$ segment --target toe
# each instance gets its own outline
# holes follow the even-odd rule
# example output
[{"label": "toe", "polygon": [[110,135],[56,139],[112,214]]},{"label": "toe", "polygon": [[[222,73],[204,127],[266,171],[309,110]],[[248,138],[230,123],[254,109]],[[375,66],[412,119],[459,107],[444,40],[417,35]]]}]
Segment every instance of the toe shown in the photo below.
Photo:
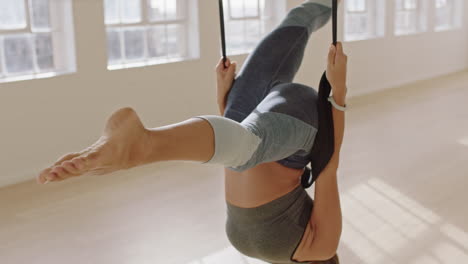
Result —
[{"label": "toe", "polygon": [[84,158],[82,157],[75,157],[77,158],[73,158],[71,161],[74,167],[76,167],[79,173],[82,173],[84,168]]},{"label": "toe", "polygon": [[46,176],[50,173],[51,169],[52,168],[48,168],[41,171],[41,172],[37,178],[38,179],[36,179],[39,184],[43,184],[47,182],[47,180]]},{"label": "toe", "polygon": [[53,181],[62,180],[66,179],[70,177],[70,173],[67,171],[61,166],[55,166],[51,171],[51,175],[54,177],[50,180]]},{"label": "toe", "polygon": [[63,162],[68,161],[80,155],[80,153],[70,153],[63,156],[56,161],[53,166],[47,168],[40,172],[39,176],[37,176],[36,181],[40,184],[44,184],[50,181],[54,181],[63,178],[61,177],[65,177],[69,174],[70,174],[67,170],[62,167],[61,169],[57,169],[57,166],[61,165]]},{"label": "toe", "polygon": [[80,155],[79,153],[71,153],[67,154],[58,159],[54,164],[54,166],[55,166],[59,165],[65,161],[71,160],[72,159]]},{"label": "toe", "polygon": [[66,161],[61,164],[61,166],[62,166],[73,176],[77,176],[81,173],[80,172],[76,167],[72,161]]},{"label": "toe", "polygon": [[79,171],[79,172],[83,174],[98,169],[98,161],[99,153],[97,152],[93,152],[86,154],[86,155],[73,160],[72,160],[74,164]]},{"label": "toe", "polygon": [[49,172],[45,174],[44,179],[45,179],[44,182],[45,183],[51,182],[56,180],[57,178],[57,176],[55,172],[54,171],[53,173],[51,168]]}]

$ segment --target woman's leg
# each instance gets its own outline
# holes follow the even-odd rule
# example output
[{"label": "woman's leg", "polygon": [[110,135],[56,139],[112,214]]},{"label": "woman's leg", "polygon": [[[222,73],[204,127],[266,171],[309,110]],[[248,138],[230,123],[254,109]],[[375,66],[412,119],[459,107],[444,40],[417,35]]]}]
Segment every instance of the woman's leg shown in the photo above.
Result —
[{"label": "woman's leg", "polygon": [[101,175],[158,161],[181,160],[204,162],[210,160],[215,151],[213,130],[209,123],[203,119],[195,118],[179,123],[153,129],[146,129],[133,109],[129,108],[124,108],[115,112],[108,120],[103,133],[96,143],[81,151],[65,155],[51,166],[43,170],[37,177],[38,183],[44,183],[50,181],[59,181],[84,174]]},{"label": "woman's leg", "polygon": [[[79,152],[67,154],[51,166],[42,171],[38,177],[38,182],[57,181],[87,173],[94,174],[104,174],[156,161],[171,160],[189,160],[203,162],[208,161],[216,152],[215,137],[212,125],[203,119],[193,119],[177,124],[148,131],[143,126],[133,109],[125,108],[114,113],[108,122],[102,137],[93,145]],[[249,115],[268,93],[275,82],[291,82],[300,65],[308,38],[311,33],[325,24],[330,16],[330,8],[320,3],[332,0],[311,0],[290,11],[288,15],[281,25],[264,39],[246,61],[242,70],[229,95],[225,116],[239,122]],[[252,143],[256,141],[255,135],[244,133],[244,137],[248,137]],[[240,152],[233,151],[227,155],[240,156]],[[240,130],[245,130],[245,127],[236,127]],[[238,150],[243,150],[242,145]]]},{"label": "woman's leg", "polygon": [[273,86],[279,82],[292,82],[296,73],[299,69],[310,34],[321,27],[328,21],[331,16],[331,4],[332,0],[314,0],[304,2],[303,4],[291,10],[286,17],[276,29],[262,39],[255,49],[248,57],[238,75],[228,96],[225,117],[232,119],[239,122],[245,119],[265,97]]}]

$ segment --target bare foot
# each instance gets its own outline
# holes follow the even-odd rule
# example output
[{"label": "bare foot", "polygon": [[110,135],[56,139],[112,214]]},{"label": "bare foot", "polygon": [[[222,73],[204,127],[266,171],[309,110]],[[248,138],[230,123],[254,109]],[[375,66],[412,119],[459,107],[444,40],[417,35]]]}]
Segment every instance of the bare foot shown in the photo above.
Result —
[{"label": "bare foot", "polygon": [[43,170],[37,178],[37,182],[41,184],[47,183],[53,181],[60,181],[72,177],[80,176],[86,174],[101,175],[124,169],[135,167],[141,163],[145,154],[145,148],[148,144],[149,136],[141,121],[134,110],[130,108],[122,108],[114,113],[108,120],[102,136],[91,146],[79,152],[67,154],[61,158],[52,166]]}]

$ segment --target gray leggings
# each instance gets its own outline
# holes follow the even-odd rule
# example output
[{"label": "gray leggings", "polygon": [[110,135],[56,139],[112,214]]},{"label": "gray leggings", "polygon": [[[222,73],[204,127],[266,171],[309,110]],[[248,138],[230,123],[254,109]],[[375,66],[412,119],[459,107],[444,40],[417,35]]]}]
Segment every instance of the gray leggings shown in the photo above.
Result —
[{"label": "gray leggings", "polygon": [[[212,124],[215,134],[215,154],[208,163],[216,163],[237,171],[243,171],[261,163],[275,161],[287,167],[301,169],[309,163],[311,149],[313,145],[318,126],[317,93],[313,88],[292,82],[301,64],[306,46],[311,33],[323,26],[331,16],[331,0],[310,0],[291,10],[281,24],[261,41],[245,62],[228,96],[224,117],[208,116],[200,116]],[[228,203],[228,217],[226,225],[226,232],[233,246],[245,255],[276,264],[299,263],[291,259],[301,240],[312,211],[313,202],[302,186],[298,186],[295,190],[276,200],[256,208],[240,208]]]},{"label": "gray leggings", "polygon": [[331,16],[331,0],[312,0],[292,9],[280,25],[263,39],[248,57],[237,77],[228,95],[224,118],[212,116],[199,116],[211,123],[215,133],[215,154],[208,163],[221,164],[235,171],[244,171],[262,163],[275,161],[287,167],[298,169],[302,169],[310,162],[310,151],[313,145],[318,126],[317,99],[317,91],[308,86],[292,82],[301,64],[310,35],[325,24]]}]

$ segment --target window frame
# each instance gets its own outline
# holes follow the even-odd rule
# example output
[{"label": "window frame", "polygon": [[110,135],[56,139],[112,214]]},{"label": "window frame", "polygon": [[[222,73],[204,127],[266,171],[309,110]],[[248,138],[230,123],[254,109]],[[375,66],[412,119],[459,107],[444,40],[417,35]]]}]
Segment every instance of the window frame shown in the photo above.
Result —
[{"label": "window frame", "polygon": [[348,13],[359,14],[368,13],[369,6],[368,1],[369,0],[363,0],[364,4],[364,9],[362,10],[352,10],[349,8],[350,4],[347,4],[350,2],[347,2],[345,9],[345,12]]},{"label": "window frame", "polygon": [[[232,0],[223,0],[225,12],[229,14],[225,17],[227,44],[227,56],[235,56],[247,54],[253,50],[254,46],[248,44],[247,40],[251,38],[248,33],[246,22],[258,22],[259,26],[255,28],[258,33],[255,37],[259,40],[271,29],[273,29],[276,24],[279,24],[280,20],[286,13],[286,7],[287,3],[286,0],[257,0],[258,16],[231,17],[232,12],[230,2]],[[233,42],[228,39],[230,38],[234,38],[232,32],[230,32],[231,22],[238,23],[242,23],[242,35],[239,34],[235,36],[242,38],[242,43],[240,47],[235,48],[231,46]],[[247,2],[251,0],[243,0]],[[264,2],[262,7],[262,1]],[[243,7],[245,10],[245,5]]]},{"label": "window frame", "polygon": [[[408,8],[405,4],[407,0],[402,0],[402,8],[400,9],[398,8],[398,4],[396,0],[394,2],[394,12],[393,17],[394,23],[393,21],[394,27],[393,34],[400,37],[403,36],[414,35],[428,32],[428,5],[427,1],[419,0],[414,0],[417,5],[413,8]],[[401,16],[403,12],[407,15],[412,13],[413,16],[414,14],[415,24],[413,25],[414,29],[412,30],[402,29],[397,26],[399,26],[398,22],[399,22],[398,16]]]},{"label": "window frame", "polygon": [[456,30],[462,26],[463,16],[463,10],[462,12],[464,1],[456,0],[445,0],[451,4],[447,4],[444,8],[449,8],[449,24],[445,25],[443,25],[437,24],[438,14],[441,8],[437,6],[437,0],[434,0],[434,7],[433,5],[434,11],[435,20],[434,27],[433,28],[435,32],[440,32],[452,30]]},{"label": "window frame", "polygon": [[[25,27],[12,29],[0,29],[0,83],[46,78],[71,73],[76,71],[76,61],[74,49],[74,37],[72,17],[72,0],[62,1],[56,1],[48,0],[49,12],[49,28],[33,28],[32,23],[32,14],[31,9],[33,0],[20,0],[24,2],[25,10]],[[4,38],[8,36],[21,36],[26,35],[30,40],[32,52],[33,69],[29,71],[14,73],[7,73],[6,60],[4,53]],[[53,68],[49,69],[41,70],[38,64],[36,48],[36,43],[34,39],[38,34],[50,34],[52,47],[51,53],[53,54]],[[62,36],[59,34],[65,34]]]},{"label": "window frame", "polygon": [[[385,1],[379,0],[364,0],[364,10],[353,10],[348,8],[349,2],[345,1],[344,16],[344,23],[343,37],[345,42],[350,42],[366,40],[371,39],[377,39],[385,36],[385,22],[386,24],[385,15]],[[353,33],[349,32],[350,24],[347,20],[352,19],[350,16],[360,16],[358,15],[365,16],[366,24],[367,29],[365,33]],[[378,16],[381,15],[381,18]]]},{"label": "window frame", "polygon": [[[119,23],[107,23],[105,15],[105,0],[103,0],[104,4],[104,22],[106,30],[106,34],[110,30],[114,30],[119,31],[121,59],[116,63],[110,64],[109,57],[107,54],[107,70],[115,70],[147,66],[194,59],[198,57],[199,51],[191,51],[187,44],[188,40],[191,39],[190,29],[192,28],[190,21],[193,19],[189,10],[189,5],[196,4],[189,0],[176,0],[179,5],[182,14],[178,14],[177,19],[165,19],[152,21],[150,17],[151,7],[150,0],[140,0],[140,8],[141,22],[123,23],[121,17]],[[166,53],[164,57],[149,57],[148,36],[148,29],[157,26],[164,26],[164,30],[165,40],[167,40],[168,34],[168,25],[179,25],[183,30],[182,36],[185,40],[181,49],[182,55],[175,57],[170,57],[170,54]],[[138,28],[144,30],[144,52],[143,59],[127,59],[125,52],[125,41],[123,31],[131,28]],[[118,11],[121,12],[120,6]],[[126,0],[118,0],[122,2]],[[169,0],[164,0],[165,3]]]},{"label": "window frame", "polygon": [[[242,0],[243,12],[244,16],[240,17],[235,17],[232,15],[231,2],[232,0],[227,0],[228,5],[228,15],[229,13],[228,19],[232,21],[239,20],[260,20],[262,19],[261,14],[262,11],[260,6],[260,0],[255,0],[257,4],[257,15],[255,16],[245,16],[245,1],[253,1],[251,0]],[[236,0],[234,1],[238,1],[240,0]]]}]

